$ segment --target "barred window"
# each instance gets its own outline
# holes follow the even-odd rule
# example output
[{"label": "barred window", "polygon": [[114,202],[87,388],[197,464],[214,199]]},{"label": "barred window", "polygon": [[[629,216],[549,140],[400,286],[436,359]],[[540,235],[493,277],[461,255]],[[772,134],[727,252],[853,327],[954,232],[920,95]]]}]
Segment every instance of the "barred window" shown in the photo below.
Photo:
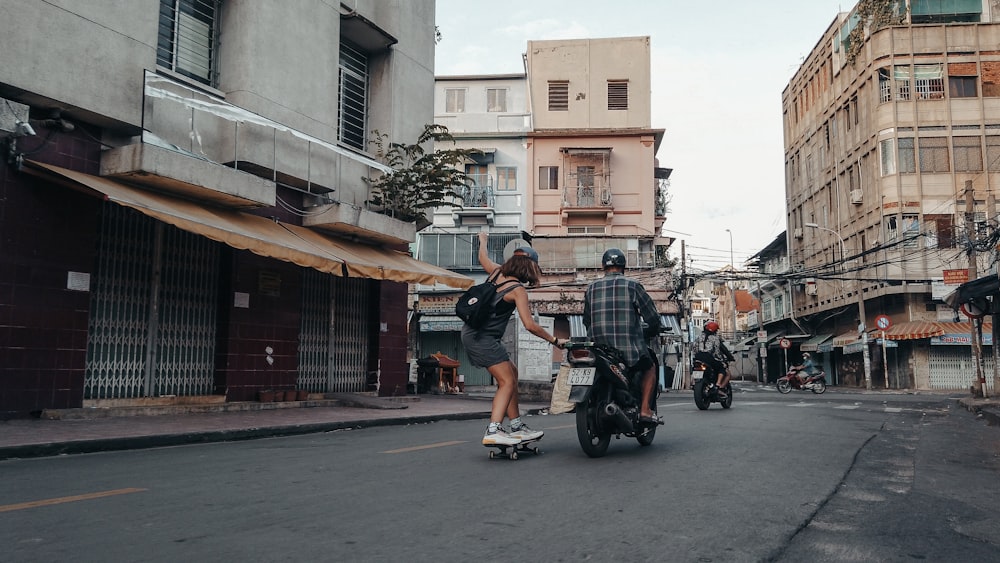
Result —
[{"label": "barred window", "polygon": [[367,123],[369,62],[367,54],[359,47],[342,38],[340,44],[338,108],[338,140],[352,147],[362,150],[366,149],[366,135]]},{"label": "barred window", "polygon": [[991,172],[1000,172],[1000,136],[990,135],[986,137],[986,160],[987,170]]},{"label": "barred window", "polygon": [[220,8],[220,0],[160,0],[157,46],[157,65],[207,85],[215,87],[217,83],[217,53],[218,31],[217,20]]}]

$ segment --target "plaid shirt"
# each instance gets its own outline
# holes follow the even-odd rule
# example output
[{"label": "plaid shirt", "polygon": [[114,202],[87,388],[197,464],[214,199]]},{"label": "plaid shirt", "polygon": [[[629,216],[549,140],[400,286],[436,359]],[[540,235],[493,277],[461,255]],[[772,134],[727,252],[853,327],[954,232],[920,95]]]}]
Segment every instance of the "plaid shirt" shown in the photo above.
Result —
[{"label": "plaid shirt", "polygon": [[634,365],[646,354],[647,342],[641,322],[645,321],[651,329],[661,327],[661,322],[654,303],[640,283],[626,277],[620,272],[608,272],[603,278],[591,283],[585,293],[583,321],[588,330],[588,334],[595,342],[613,347],[621,351],[629,365]]}]

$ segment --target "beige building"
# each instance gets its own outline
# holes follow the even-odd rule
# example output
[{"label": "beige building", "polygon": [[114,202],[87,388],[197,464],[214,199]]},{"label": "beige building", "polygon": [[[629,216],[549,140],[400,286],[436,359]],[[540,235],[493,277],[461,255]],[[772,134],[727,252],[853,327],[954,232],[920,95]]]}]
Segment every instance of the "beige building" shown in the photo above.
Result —
[{"label": "beige building", "polygon": [[[947,4],[910,3],[901,23],[865,33],[863,44],[852,44],[850,33],[860,22],[852,13],[838,15],[786,87],[783,97],[789,259],[795,279],[791,296],[790,318],[814,336],[814,343],[831,369],[834,384],[900,388],[968,389],[975,371],[970,352],[970,323],[941,301],[949,288],[944,282],[983,274],[995,256],[974,244],[991,233],[995,209],[995,191],[1000,184],[1000,54],[995,49],[1000,37],[1000,16],[989,3],[975,0]],[[992,370],[991,354],[987,352],[987,370]]]},{"label": "beige building", "polygon": [[666,214],[664,187],[657,181],[658,173],[664,180],[670,172],[657,167],[655,155],[665,131],[651,128],[650,71],[650,37],[538,41],[529,41],[525,59],[528,76],[528,93],[533,127],[528,139],[526,216],[528,232],[534,237],[532,243],[545,259],[542,267],[555,272],[597,268],[602,254],[608,247],[618,247],[627,253],[630,268],[653,268],[656,264],[658,246],[666,248],[670,241],[658,236]]}]

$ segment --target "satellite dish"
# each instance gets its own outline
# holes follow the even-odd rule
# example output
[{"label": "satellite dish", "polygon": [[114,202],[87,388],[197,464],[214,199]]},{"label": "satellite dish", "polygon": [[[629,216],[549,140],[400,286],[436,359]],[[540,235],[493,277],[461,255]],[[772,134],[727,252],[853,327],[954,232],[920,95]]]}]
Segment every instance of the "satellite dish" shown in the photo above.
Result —
[{"label": "satellite dish", "polygon": [[518,238],[513,240],[512,240],[506,244],[503,250],[503,260],[506,261],[512,256],[515,249],[523,247],[530,247],[531,245],[526,241],[522,239]]}]

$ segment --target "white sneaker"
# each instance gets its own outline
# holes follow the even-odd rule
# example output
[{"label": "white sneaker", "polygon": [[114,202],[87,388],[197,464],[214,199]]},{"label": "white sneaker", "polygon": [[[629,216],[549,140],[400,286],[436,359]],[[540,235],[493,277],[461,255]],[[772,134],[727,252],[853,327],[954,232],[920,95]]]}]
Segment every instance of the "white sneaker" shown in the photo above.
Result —
[{"label": "white sneaker", "polygon": [[492,432],[487,431],[482,440],[483,445],[516,445],[522,442],[521,438],[516,438],[508,434],[502,428],[498,428],[496,431]]},{"label": "white sneaker", "polygon": [[518,429],[511,428],[510,437],[518,439],[522,441],[527,441],[540,439],[544,435],[544,431],[538,431],[530,429],[526,424],[522,424]]}]

